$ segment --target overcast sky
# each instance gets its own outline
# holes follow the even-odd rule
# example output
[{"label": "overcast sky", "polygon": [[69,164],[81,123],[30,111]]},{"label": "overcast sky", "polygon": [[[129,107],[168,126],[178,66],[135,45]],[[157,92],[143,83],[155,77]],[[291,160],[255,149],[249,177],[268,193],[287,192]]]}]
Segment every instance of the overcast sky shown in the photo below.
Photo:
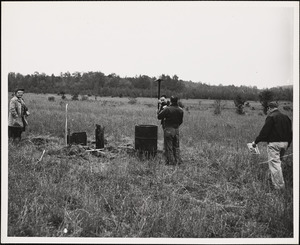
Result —
[{"label": "overcast sky", "polygon": [[158,77],[163,74],[172,76],[176,75],[183,80],[216,85],[237,85],[255,86],[262,88],[293,84],[295,77],[295,57],[294,47],[295,12],[300,10],[292,6],[299,6],[299,2],[196,2],[155,2],[151,1],[113,2],[100,1],[96,2],[33,2],[2,2],[2,58],[7,72],[18,72],[24,75],[36,72],[58,75],[62,72],[75,72],[100,71],[107,75],[113,72],[122,77],[132,77],[140,75],[147,75],[151,77]]}]

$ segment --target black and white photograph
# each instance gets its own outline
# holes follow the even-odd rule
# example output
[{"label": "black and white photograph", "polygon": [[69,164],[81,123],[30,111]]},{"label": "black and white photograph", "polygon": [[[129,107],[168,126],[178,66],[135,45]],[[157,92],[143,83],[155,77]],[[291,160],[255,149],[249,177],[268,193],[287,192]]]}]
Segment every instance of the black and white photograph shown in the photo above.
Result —
[{"label": "black and white photograph", "polygon": [[1,243],[109,244],[299,244],[299,1],[1,1]]}]

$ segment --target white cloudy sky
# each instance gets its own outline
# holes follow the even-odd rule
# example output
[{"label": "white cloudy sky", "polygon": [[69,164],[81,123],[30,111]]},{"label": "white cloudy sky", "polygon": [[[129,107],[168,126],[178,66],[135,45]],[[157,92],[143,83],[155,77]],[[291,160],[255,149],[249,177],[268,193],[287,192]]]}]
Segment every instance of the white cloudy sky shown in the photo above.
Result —
[{"label": "white cloudy sky", "polygon": [[7,72],[18,72],[25,75],[35,72],[58,75],[62,72],[75,72],[100,71],[106,74],[115,73],[121,77],[141,75],[156,77],[163,74],[172,76],[176,74],[180,79],[216,85],[243,85],[261,88],[293,84],[295,80],[295,61],[300,57],[294,53],[295,43],[295,13],[298,2],[230,2],[155,2],[151,1],[115,2],[100,1],[96,2],[2,2],[2,58]]}]

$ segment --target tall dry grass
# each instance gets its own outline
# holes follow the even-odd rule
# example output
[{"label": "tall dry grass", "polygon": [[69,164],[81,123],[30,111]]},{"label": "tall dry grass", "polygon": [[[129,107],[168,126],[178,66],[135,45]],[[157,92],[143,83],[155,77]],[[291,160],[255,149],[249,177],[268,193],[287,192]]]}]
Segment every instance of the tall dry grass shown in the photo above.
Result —
[{"label": "tall dry grass", "polygon": [[[270,191],[266,173],[268,165],[259,163],[267,160],[265,144],[260,144],[261,156],[250,155],[245,144],[253,141],[264,123],[265,117],[260,115],[260,105],[252,101],[257,110],[248,110],[246,115],[236,115],[233,102],[228,101],[218,116],[214,114],[213,101],[186,100],[182,102],[190,109],[185,111],[184,122],[180,130],[181,152],[184,164],[178,167],[165,166],[162,154],[158,153],[154,159],[140,158],[125,151],[114,152],[115,158],[95,156],[79,148],[75,150],[64,146],[65,103],[68,103],[68,119],[71,132],[86,131],[91,142],[94,138],[95,123],[105,126],[106,146],[118,146],[126,141],[134,143],[134,126],[138,124],[149,124],[160,125],[156,117],[156,99],[137,98],[137,103],[129,104],[127,98],[100,98],[96,101],[91,99],[86,101],[61,101],[57,95],[54,101],[47,101],[47,95],[27,94],[25,98],[31,113],[28,130],[24,133],[22,142],[17,145],[9,141],[8,236],[61,237],[154,237],[191,238],[266,238],[270,237],[293,238],[293,215],[292,156],[285,159],[284,172],[287,183],[286,191],[282,193]],[[162,150],[162,131],[159,127],[158,144]],[[32,140],[37,136],[46,139],[38,144]],[[47,150],[41,162],[37,162],[43,150]],[[291,147],[286,154],[292,154]]]}]

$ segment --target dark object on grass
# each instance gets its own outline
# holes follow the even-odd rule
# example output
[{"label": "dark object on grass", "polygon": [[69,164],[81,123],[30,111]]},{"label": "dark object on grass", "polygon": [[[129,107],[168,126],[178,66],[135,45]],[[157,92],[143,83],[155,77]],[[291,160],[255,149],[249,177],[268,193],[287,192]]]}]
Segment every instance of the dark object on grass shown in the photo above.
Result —
[{"label": "dark object on grass", "polygon": [[157,141],[158,127],[155,125],[136,125],[135,128],[135,149],[139,154],[146,155],[147,157],[151,156],[155,156],[157,152]]},{"label": "dark object on grass", "polygon": [[104,127],[101,127],[101,125],[96,124],[95,136],[96,142],[96,149],[99,149],[104,148]]},{"label": "dark object on grass", "polygon": [[77,133],[72,133],[72,134],[71,136],[68,132],[67,140],[67,144],[74,144],[87,145],[87,136],[86,132],[75,132]]}]

